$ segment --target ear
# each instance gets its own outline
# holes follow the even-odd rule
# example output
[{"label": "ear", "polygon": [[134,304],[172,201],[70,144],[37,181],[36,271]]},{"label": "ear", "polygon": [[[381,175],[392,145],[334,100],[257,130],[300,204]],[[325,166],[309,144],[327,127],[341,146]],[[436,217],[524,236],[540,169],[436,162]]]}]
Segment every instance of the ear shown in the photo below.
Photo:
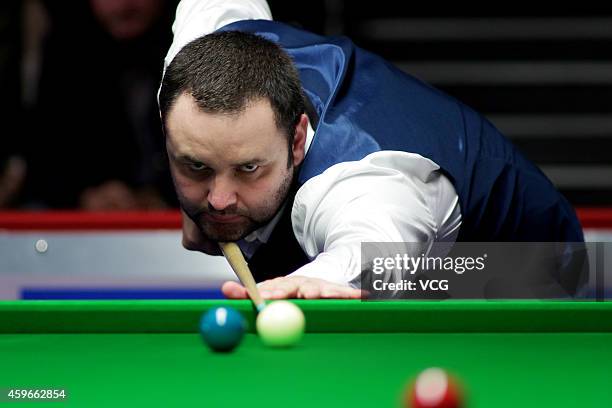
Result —
[{"label": "ear", "polygon": [[305,149],[306,137],[308,125],[308,119],[306,115],[302,114],[298,123],[296,126],[294,139],[291,151],[293,156],[293,162],[294,166],[298,166],[303,161],[305,154]]}]

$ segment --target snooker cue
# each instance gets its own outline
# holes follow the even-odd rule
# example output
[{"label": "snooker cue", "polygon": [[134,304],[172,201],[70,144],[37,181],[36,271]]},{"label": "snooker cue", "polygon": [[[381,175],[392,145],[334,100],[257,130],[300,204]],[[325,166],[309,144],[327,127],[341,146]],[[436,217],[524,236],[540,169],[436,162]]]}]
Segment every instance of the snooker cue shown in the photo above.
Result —
[{"label": "snooker cue", "polygon": [[265,303],[259,292],[256,283],[245,259],[240,249],[236,243],[232,242],[219,242],[222,251],[228,262],[240,280],[247,290],[250,298],[253,302],[259,312],[265,307]]}]

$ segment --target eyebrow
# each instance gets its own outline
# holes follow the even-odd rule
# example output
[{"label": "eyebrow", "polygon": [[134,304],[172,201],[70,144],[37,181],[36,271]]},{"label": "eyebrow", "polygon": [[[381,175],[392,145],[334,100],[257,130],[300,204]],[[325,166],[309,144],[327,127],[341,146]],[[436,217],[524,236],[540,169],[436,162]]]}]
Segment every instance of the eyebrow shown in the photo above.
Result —
[{"label": "eyebrow", "polygon": [[261,165],[267,163],[267,161],[263,159],[255,159],[244,162],[235,164],[236,167],[248,165]]},{"label": "eyebrow", "polygon": [[181,155],[177,155],[176,158],[178,161],[185,162],[199,163],[203,163],[204,162],[188,155],[184,154],[179,154]]},{"label": "eyebrow", "polygon": [[[234,167],[238,167],[248,165],[265,165],[268,161],[264,159],[255,158],[255,159],[242,162],[233,164]],[[182,162],[201,163],[206,165],[205,161],[197,159],[191,156],[185,154],[177,155],[177,159]]]}]

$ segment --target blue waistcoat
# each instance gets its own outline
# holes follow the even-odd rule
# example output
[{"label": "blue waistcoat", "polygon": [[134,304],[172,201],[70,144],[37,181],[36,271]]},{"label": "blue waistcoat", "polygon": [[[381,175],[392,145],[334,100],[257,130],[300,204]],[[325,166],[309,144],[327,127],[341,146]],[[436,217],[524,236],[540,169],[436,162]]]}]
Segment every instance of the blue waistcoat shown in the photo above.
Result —
[{"label": "blue waistcoat", "polygon": [[[359,160],[374,152],[388,150],[416,153],[435,162],[452,183],[458,195],[462,214],[462,222],[458,241],[583,242],[583,233],[573,208],[538,168],[530,162],[484,117],[455,99],[399,70],[380,57],[357,47],[347,37],[323,37],[276,22],[260,20],[246,20],[230,24],[221,29],[254,33],[279,44],[292,58],[298,70],[304,91],[318,115],[315,136],[302,165],[298,178],[298,186],[337,163]],[[273,233],[269,242],[256,252],[250,263],[258,281],[289,273],[308,261],[293,236],[289,215],[287,213]],[[569,287],[575,287],[576,275],[570,271],[567,278]],[[561,263],[572,263],[574,256],[567,254]],[[583,253],[577,261],[582,264]]]},{"label": "blue waistcoat", "polygon": [[391,150],[415,153],[434,161],[451,181],[458,195],[463,219],[459,239],[466,241],[516,241],[583,242],[582,230],[573,209],[540,170],[530,162],[485,118],[455,99],[399,70],[383,59],[356,46],[346,37],[323,37],[276,22],[260,20],[245,20],[228,25],[222,29],[255,33],[279,44],[292,57],[299,72],[305,94],[309,98],[319,117],[314,138],[299,174],[299,182],[303,183],[337,163],[358,160],[373,152]]}]

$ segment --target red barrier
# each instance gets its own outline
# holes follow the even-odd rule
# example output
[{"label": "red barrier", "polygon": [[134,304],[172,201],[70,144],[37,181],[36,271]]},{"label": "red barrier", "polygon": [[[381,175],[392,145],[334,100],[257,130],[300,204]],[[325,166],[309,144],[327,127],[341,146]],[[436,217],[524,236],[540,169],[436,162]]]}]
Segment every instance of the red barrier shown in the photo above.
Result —
[{"label": "red barrier", "polygon": [[[121,212],[90,212],[68,211],[6,211],[0,213],[0,229],[11,230],[136,230],[181,229],[180,211]],[[612,208],[577,208],[577,214],[584,228],[603,229],[612,229]]]},{"label": "red barrier", "polygon": [[612,229],[612,208],[577,208],[576,211],[581,223],[583,228],[602,229]]},{"label": "red barrier", "polygon": [[17,230],[140,230],[181,229],[181,216],[179,211],[122,212],[89,212],[67,211],[50,211],[34,212],[11,211],[7,212],[0,212],[0,229]]}]

